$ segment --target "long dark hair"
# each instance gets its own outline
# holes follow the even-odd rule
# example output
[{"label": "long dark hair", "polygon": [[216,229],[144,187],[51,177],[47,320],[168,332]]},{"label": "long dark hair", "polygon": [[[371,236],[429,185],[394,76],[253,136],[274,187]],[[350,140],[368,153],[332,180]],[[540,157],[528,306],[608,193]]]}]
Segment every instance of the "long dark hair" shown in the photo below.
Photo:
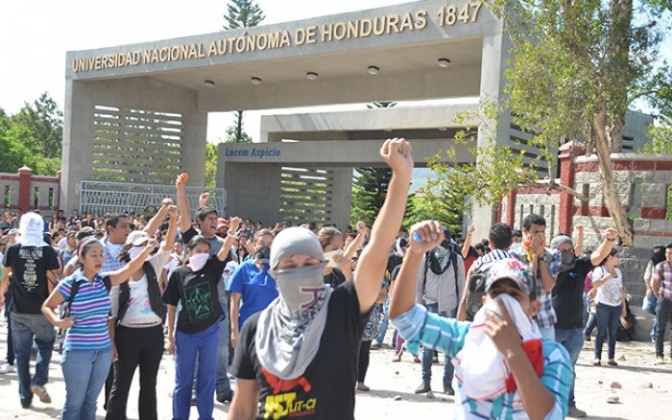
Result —
[{"label": "long dark hair", "polygon": [[210,249],[210,241],[205,236],[201,235],[196,235],[189,241],[187,245],[187,249],[193,251],[194,248],[200,244],[206,244]]},{"label": "long dark hair", "polygon": [[616,248],[612,248],[612,249],[608,255],[601,261],[600,266],[603,266],[609,258],[618,254],[618,250]]}]

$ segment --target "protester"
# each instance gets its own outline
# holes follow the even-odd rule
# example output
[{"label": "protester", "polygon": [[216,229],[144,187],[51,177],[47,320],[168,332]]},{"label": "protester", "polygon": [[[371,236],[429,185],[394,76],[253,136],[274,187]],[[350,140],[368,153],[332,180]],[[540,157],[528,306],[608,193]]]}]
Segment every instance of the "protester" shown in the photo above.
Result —
[{"label": "protester", "polygon": [[[18,243],[8,246],[4,255],[2,282],[0,282],[0,308],[4,306],[5,295],[9,286],[12,297],[10,312],[12,341],[18,376],[19,396],[22,407],[27,408],[31,406],[33,394],[37,395],[41,402],[47,404],[52,400],[45,387],[48,381],[49,365],[54,347],[55,331],[47,318],[41,313],[41,306],[48,297],[60,273],[60,265],[56,251],[43,240],[43,220],[38,214],[30,212],[23,215],[20,222]],[[30,376],[30,359],[34,342],[38,350],[34,376]]]},{"label": "protester", "polygon": [[393,324],[408,341],[406,346],[411,350],[421,345],[444,352],[456,360],[455,386],[456,418],[522,419],[561,419],[567,415],[567,399],[571,377],[570,360],[565,348],[553,341],[542,337],[532,318],[539,306],[535,294],[536,284],[524,266],[518,259],[503,259],[494,264],[487,279],[485,304],[477,314],[473,323],[444,318],[429,312],[420,305],[413,305],[413,292],[424,253],[440,244],[444,238],[439,222],[423,222],[413,226],[413,239],[392,293],[390,316]]},{"label": "protester", "polygon": [[576,407],[574,391],[576,378],[575,371],[575,366],[584,343],[583,338],[583,322],[585,310],[583,305],[584,299],[584,281],[589,272],[611,253],[613,243],[617,236],[617,231],[612,228],[607,229],[603,243],[588,257],[576,258],[575,251],[583,242],[583,230],[582,226],[577,226],[578,236],[577,247],[573,246],[572,238],[564,235],[558,235],[551,242],[551,249],[561,254],[561,262],[556,284],[552,291],[552,302],[557,318],[555,326],[555,340],[564,346],[570,357],[574,373],[568,399],[570,416],[581,418],[586,417],[586,412]]},{"label": "protester", "polygon": [[[656,363],[660,364],[664,363],[663,353],[665,330],[667,326],[668,322],[672,323],[672,243],[667,245],[665,252],[665,260],[657,264],[654,269],[653,281],[652,288],[658,300],[656,309],[657,319],[657,325],[655,345],[656,357]],[[670,356],[672,359],[672,338],[671,336],[670,351]]]},{"label": "protester", "polygon": [[268,308],[248,319],[241,333],[233,365],[233,371],[237,378],[237,389],[227,417],[232,420],[258,418],[271,418],[278,419],[299,416],[305,419],[354,419],[355,387],[357,376],[357,354],[367,317],[380,293],[380,281],[384,275],[390,247],[402,222],[413,166],[410,143],[402,139],[390,139],[382,145],[381,154],[393,172],[385,201],[373,226],[370,241],[362,253],[353,279],[334,289],[324,284],[322,275],[326,262],[317,236],[303,228],[288,228],[279,233],[271,249],[270,267],[277,282],[280,295]]},{"label": "protester", "polygon": [[[131,274],[141,268],[144,261],[157,245],[155,240],[149,241],[143,251],[127,265],[113,272],[101,274],[105,251],[103,245],[93,238],[88,238],[79,245],[78,256],[80,267],[73,275],[61,281],[42,306],[42,312],[53,325],[63,329],[67,329],[61,363],[66,389],[66,399],[61,415],[61,420],[95,419],[96,402],[110,370],[113,354],[112,345],[108,328],[108,317],[111,305],[108,293],[110,287],[118,285],[127,280]],[[60,319],[55,310],[63,302],[67,303],[66,316]]]},{"label": "protester", "polygon": [[371,346],[372,342],[377,335],[383,318],[384,304],[387,299],[389,283],[387,280],[383,280],[381,284],[380,291],[369,317],[369,319],[364,329],[359,351],[357,381],[356,390],[366,392],[371,389],[364,383],[369,366]]},{"label": "protester", "polygon": [[666,259],[665,253],[666,249],[663,245],[654,246],[651,258],[648,262],[644,273],[643,278],[646,289],[646,293],[643,301],[642,310],[649,314],[654,315],[654,323],[650,335],[652,342],[656,342],[657,322],[656,312],[657,302],[657,295],[653,289],[653,276],[655,267]]},{"label": "protester", "polygon": [[[112,288],[110,294],[112,311],[110,316],[117,321],[112,331],[113,355],[115,373],[113,385],[109,397],[106,420],[125,420],[128,396],[135,371],[139,367],[140,387],[138,402],[138,411],[140,420],[157,420],[156,382],[164,346],[163,324],[167,310],[161,299],[161,293],[158,282],[162,269],[170,255],[175,239],[177,227],[177,206],[163,206],[159,212],[170,214],[170,222],[168,232],[159,252],[149,258],[140,269],[133,273],[128,281]],[[125,247],[120,251],[120,259],[127,263],[141,253],[151,237],[144,231],[133,231],[127,238]]]},{"label": "protester", "polygon": [[[173,419],[189,419],[189,414],[196,362],[198,359],[198,368],[196,374],[196,403],[200,419],[212,419],[216,378],[220,340],[220,322],[225,316],[219,298],[217,288],[222,279],[222,275],[234,238],[233,234],[228,236],[215,256],[210,255],[211,240],[204,236],[196,235],[187,243],[188,264],[174,270],[162,299],[168,306],[168,353],[175,355],[175,389],[173,395]],[[232,228],[238,227],[239,219],[232,217],[230,224]],[[178,304],[182,306],[176,323],[176,311]]]},{"label": "protester", "polygon": [[618,365],[615,359],[616,334],[619,323],[619,319],[626,316],[625,299],[625,293],[623,289],[623,283],[622,272],[616,267],[620,261],[617,249],[612,249],[607,256],[593,272],[593,287],[598,290],[596,295],[597,307],[597,335],[595,341],[595,359],[592,365],[601,366],[601,357],[603,344],[606,338],[608,342],[608,365],[613,366]]},{"label": "protester", "polygon": [[[456,316],[459,301],[465,289],[465,269],[462,257],[455,252],[450,242],[450,231],[444,227],[443,232],[445,239],[435,248],[427,252],[423,258],[422,263],[417,274],[416,303],[423,305],[429,313],[438,313],[441,317],[452,318]],[[431,369],[435,355],[431,348],[425,347],[422,353],[422,383],[416,388],[415,393],[425,393],[431,391]],[[446,395],[454,395],[454,390],[451,384],[453,379],[454,367],[447,353],[444,360],[443,390]]]}]

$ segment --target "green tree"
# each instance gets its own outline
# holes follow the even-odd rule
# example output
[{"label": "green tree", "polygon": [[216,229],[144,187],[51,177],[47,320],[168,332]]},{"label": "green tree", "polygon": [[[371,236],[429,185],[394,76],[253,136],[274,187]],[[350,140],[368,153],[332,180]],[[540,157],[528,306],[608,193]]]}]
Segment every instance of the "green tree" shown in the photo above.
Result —
[{"label": "green tree", "polygon": [[206,145],[205,173],[205,187],[210,188],[215,188],[217,181],[216,179],[218,163],[218,145],[213,143],[207,142]]},{"label": "green tree", "polygon": [[654,154],[672,154],[672,117],[662,116],[661,115],[659,124],[651,127],[649,131],[650,141],[645,144],[641,149],[640,152]]},{"label": "green tree", "polygon": [[[380,168],[366,167],[364,168],[354,168],[358,175],[353,182],[351,217],[351,223],[353,226],[360,220],[365,222],[368,226],[372,226],[386,198],[388,186],[392,176],[392,170],[389,168]],[[409,194],[406,207],[403,227],[407,228],[411,223],[411,218],[414,213],[414,194]]]},{"label": "green tree", "polygon": [[[263,12],[258,4],[251,0],[230,0],[227,6],[227,14],[223,16],[226,22],[222,27],[226,30],[253,27],[258,26],[265,18]],[[246,143],[251,143],[252,139],[243,129],[243,111],[239,110],[234,113],[234,125],[230,127],[226,130],[227,142]]]},{"label": "green tree", "polygon": [[[587,152],[597,154],[602,177],[602,187],[607,207],[624,245],[632,245],[632,229],[620,203],[614,182],[610,153],[621,151],[626,111],[635,100],[647,100],[659,110],[669,105],[671,76],[669,67],[659,59],[659,45],[664,28],[662,16],[672,3],[668,0],[643,0],[636,10],[631,0],[615,0],[608,2],[593,0],[559,1],[554,0],[488,0],[488,4],[495,14],[502,19],[512,42],[510,63],[505,75],[507,100],[497,104],[481,104],[494,113],[480,113],[481,121],[493,121],[493,115],[501,115],[502,109],[511,113],[513,123],[533,136],[527,144],[538,149],[538,159],[524,159],[505,146],[491,144],[476,153],[479,164],[467,169],[468,176],[458,177],[459,182],[469,182],[467,190],[477,202],[495,202],[510,188],[540,180],[535,173],[540,160],[546,160],[549,166],[548,187],[567,191],[583,201],[588,198],[568,187],[555,183],[554,152],[566,139],[579,138],[585,140]],[[465,135],[462,140],[471,140],[474,136]],[[493,134],[496,127],[488,127]]]},{"label": "green tree", "polygon": [[32,133],[38,150],[43,158],[61,158],[62,149],[63,127],[63,115],[55,101],[45,92],[36,100],[31,104],[25,103],[23,108],[13,118],[18,124],[26,126]]}]

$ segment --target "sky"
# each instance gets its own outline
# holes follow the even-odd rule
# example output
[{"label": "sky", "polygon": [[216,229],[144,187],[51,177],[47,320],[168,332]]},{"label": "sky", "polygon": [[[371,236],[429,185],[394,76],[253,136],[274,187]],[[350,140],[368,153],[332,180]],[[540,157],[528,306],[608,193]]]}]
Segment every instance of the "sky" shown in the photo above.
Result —
[{"label": "sky", "polygon": [[[221,30],[226,12],[227,0],[115,0],[110,2],[86,0],[1,0],[0,5],[0,105],[9,114],[16,113],[25,103],[37,99],[41,93],[47,92],[62,108],[65,100],[65,60],[67,51],[86,50],[215,32]],[[256,0],[267,17],[261,24],[271,24],[410,2],[405,0]],[[233,113],[211,113],[209,117],[208,141],[217,143],[233,120]],[[260,114],[303,112],[296,109],[270,110],[246,113],[244,122],[246,131],[256,140],[259,136]],[[340,105],[329,107],[310,108],[314,110],[334,110],[360,108],[365,106]]]}]

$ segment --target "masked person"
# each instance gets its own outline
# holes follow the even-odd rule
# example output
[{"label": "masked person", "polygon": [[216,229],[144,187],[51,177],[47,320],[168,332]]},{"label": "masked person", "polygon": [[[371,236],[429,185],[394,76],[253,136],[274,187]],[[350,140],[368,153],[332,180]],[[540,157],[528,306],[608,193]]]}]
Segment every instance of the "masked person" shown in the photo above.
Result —
[{"label": "masked person", "polygon": [[[563,235],[556,236],[551,242],[551,249],[561,255],[559,272],[555,286],[552,291],[552,302],[557,318],[555,326],[555,340],[564,346],[569,355],[574,369],[584,342],[583,322],[584,306],[584,285],[586,276],[611,252],[614,241],[617,236],[617,231],[611,228],[606,231],[604,242],[588,257],[576,258],[573,243],[570,237]],[[576,375],[574,371],[574,377],[570,389],[568,404],[570,417],[586,417],[586,412],[576,407],[574,392]],[[579,234],[579,242],[582,242],[583,229],[577,227]]]},{"label": "masked person", "polygon": [[[465,289],[465,269],[463,259],[457,252],[453,251],[450,241],[450,231],[445,227],[443,233],[445,239],[436,247],[425,254],[417,274],[418,280],[416,284],[416,303],[423,305],[429,312],[438,314],[443,317],[452,318],[456,316],[459,301]],[[414,393],[425,393],[431,391],[431,370],[434,358],[434,352],[431,348],[425,347],[422,353],[422,381]],[[454,395],[454,390],[451,385],[454,371],[450,357],[446,353],[444,361],[443,388],[444,393],[448,395]]]},{"label": "masked person", "polygon": [[444,318],[429,312],[422,306],[413,304],[413,291],[424,253],[441,243],[443,235],[439,222],[428,222],[417,223],[412,229],[414,238],[411,242],[392,292],[390,315],[393,324],[407,341],[408,350],[417,349],[420,344],[444,352],[455,359],[455,386],[456,418],[539,419],[563,419],[567,414],[567,398],[571,381],[570,359],[564,347],[552,340],[543,338],[532,318],[539,306],[535,294],[535,281],[522,263],[514,258],[501,260],[493,264],[488,274],[484,304],[475,317],[473,323]]},{"label": "masked person", "polygon": [[[188,264],[177,268],[172,274],[162,299],[168,306],[168,353],[176,355],[175,364],[175,389],[173,395],[173,418],[184,420],[189,418],[194,373],[197,359],[198,365],[196,376],[196,403],[200,419],[212,419],[216,377],[220,344],[220,323],[225,317],[219,298],[218,289],[234,238],[230,234],[216,255],[210,255],[210,239],[197,234],[187,245]],[[181,307],[176,325],[176,309],[179,303]],[[232,218],[231,225],[237,225],[238,219]]]},{"label": "masked person", "polygon": [[277,283],[280,296],[263,311],[251,317],[245,324],[241,333],[233,365],[233,371],[237,378],[237,388],[228,416],[229,420],[300,417],[304,419],[354,420],[355,389],[358,351],[368,315],[379,295],[390,249],[403,218],[413,166],[410,143],[402,139],[391,139],[382,144],[381,154],[393,172],[385,201],[373,226],[369,243],[363,250],[353,279],[334,289],[323,282],[323,270],[327,263],[317,236],[305,228],[295,227],[282,230],[275,239],[271,249],[270,268]]}]

